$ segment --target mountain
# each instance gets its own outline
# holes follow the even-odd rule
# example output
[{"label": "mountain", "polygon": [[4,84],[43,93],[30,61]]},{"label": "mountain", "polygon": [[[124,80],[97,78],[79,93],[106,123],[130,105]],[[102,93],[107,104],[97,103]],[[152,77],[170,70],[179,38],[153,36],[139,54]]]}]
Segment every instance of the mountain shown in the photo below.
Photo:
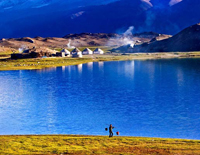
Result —
[{"label": "mountain", "polygon": [[0,1],[0,6],[1,12],[9,9],[23,9],[38,8],[43,7],[49,5],[53,5],[58,4],[67,6],[69,9],[69,6],[73,8],[76,8],[82,6],[86,6],[99,4],[98,5],[106,4],[117,0],[103,0],[105,1],[97,0],[90,0],[84,1],[86,0],[69,0],[65,1],[59,0],[2,0],[4,1]]},{"label": "mountain", "polygon": [[175,34],[188,26],[200,22],[200,5],[199,0],[146,0],[86,0],[66,0],[68,1],[56,0],[9,0],[0,2],[0,38],[21,37],[29,36],[30,37],[40,36],[45,37],[60,37],[70,33],[81,33],[86,32],[97,33],[101,32],[108,33],[123,33],[129,26],[134,26],[134,32],[140,33],[146,31],[152,31],[164,34]]},{"label": "mountain", "polygon": [[[73,14],[80,12],[84,12],[76,18],[70,19],[71,15],[67,20],[71,23],[65,27],[73,33],[79,32],[77,33],[86,32],[107,32],[105,33],[114,32],[123,32],[130,26],[135,26],[134,32],[141,33],[139,32],[150,31],[157,32],[163,34],[176,34],[181,30],[187,27],[200,21],[200,4],[198,0],[176,0],[177,3],[172,3],[175,5],[170,5],[173,0],[150,0],[152,1],[144,0],[119,0],[121,1],[114,2],[107,5],[102,5],[94,7],[90,7],[82,8],[73,12]],[[80,25],[76,23],[81,23],[81,27]]]},{"label": "mountain", "polygon": [[97,32],[102,31],[107,33],[111,32],[115,33],[114,32],[118,31],[120,34],[120,31],[123,32],[130,26],[138,27],[138,26],[143,24],[143,22],[145,19],[146,14],[145,12],[152,7],[151,3],[148,3],[144,1],[137,0],[131,1],[133,0],[121,0],[107,5],[103,5],[94,7],[88,7],[83,9],[85,10],[78,10],[84,12],[81,16],[77,16],[77,18],[71,18],[71,16],[67,17],[67,21],[70,21],[70,24],[65,26],[67,29],[72,31],[72,33],[79,31],[78,32],[78,33],[83,32]]},{"label": "mountain", "polygon": [[150,42],[153,38],[160,37],[160,36],[171,37],[171,36],[162,35],[152,32],[143,32],[145,33],[140,33],[132,35],[128,35],[122,34],[121,35],[114,33],[89,33],[73,34],[69,34],[63,37],[64,38],[50,37],[45,38],[41,37],[36,37],[32,38],[28,37],[18,38],[0,39],[0,48],[3,47],[11,48],[14,50],[25,47],[39,47],[60,48],[69,48],[76,47],[97,46],[107,46],[111,47],[115,46],[119,46],[130,43],[135,43],[133,42],[137,40],[140,44],[147,42]]},{"label": "mountain", "polygon": [[[132,34],[127,35],[126,33],[120,35],[115,33],[92,33],[70,34],[66,35],[62,38],[50,37],[45,38],[41,37],[30,38],[28,37],[19,38],[1,39],[0,42],[0,51],[6,50],[10,47],[15,52],[18,48],[31,47],[38,47],[61,48],[70,48],[74,47],[97,46],[108,46],[113,48],[113,52],[128,52],[132,53],[136,52],[147,52],[145,53],[154,52],[183,52],[196,51],[200,51],[200,23],[188,27],[184,29],[175,35],[173,36],[155,33],[156,32],[147,32]],[[133,47],[134,43],[136,45]],[[116,46],[119,48],[114,48]]]},{"label": "mountain", "polygon": [[[133,1],[129,0],[123,0],[103,5],[93,6],[79,7],[79,1],[72,2],[68,4],[66,2],[58,3],[58,1],[55,2],[43,7],[30,7],[27,9],[16,9],[16,11],[8,10],[0,14],[0,18],[2,22],[0,24],[0,29],[2,30],[0,34],[0,38],[19,37],[28,36],[32,37],[37,36],[41,36],[45,37],[52,36],[62,36],[68,33],[96,32],[107,32],[111,31],[113,32],[117,29],[124,25],[120,22],[122,20],[129,25],[128,19],[132,15],[137,21],[138,19],[138,24],[141,24],[142,18],[145,18],[145,14],[144,11],[150,7],[152,7],[148,3],[138,0]],[[22,7],[25,3],[22,4],[15,7]],[[75,8],[71,7],[68,7],[69,5],[76,6]],[[33,4],[30,2],[27,6]],[[108,16],[105,18],[105,14]],[[97,0],[95,1],[101,1]]]},{"label": "mountain", "polygon": [[72,15],[72,10],[76,10],[86,6],[97,5],[107,4],[116,0],[104,0],[103,2],[100,0],[69,0],[65,1],[61,0],[8,0],[0,2],[0,38],[6,38],[21,37],[28,36],[32,37],[40,35],[45,37],[52,36],[58,36],[60,37],[66,34],[65,25],[69,24],[70,21],[67,21],[67,17]]},{"label": "mountain", "polygon": [[150,43],[146,43],[136,46],[132,49],[129,49],[129,52],[183,52],[196,51],[200,51],[200,23],[188,27],[178,33],[172,37],[159,41],[154,40],[154,41]]}]

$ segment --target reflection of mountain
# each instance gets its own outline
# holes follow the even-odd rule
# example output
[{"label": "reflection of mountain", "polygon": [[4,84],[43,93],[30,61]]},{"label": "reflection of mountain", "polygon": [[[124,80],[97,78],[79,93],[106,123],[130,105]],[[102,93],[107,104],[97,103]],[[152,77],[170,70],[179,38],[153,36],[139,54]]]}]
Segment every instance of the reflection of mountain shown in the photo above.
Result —
[{"label": "reflection of mountain", "polygon": [[174,34],[186,27],[192,24],[199,22],[200,18],[200,10],[199,12],[200,5],[199,0],[185,0],[172,6],[169,5],[170,0],[151,0],[150,2],[147,0],[108,0],[104,1],[96,0],[94,1],[90,0],[86,1],[82,0],[66,0],[68,1],[55,0],[31,1],[33,0],[25,1],[23,0],[19,1],[9,0],[10,3],[0,2],[1,11],[0,17],[1,21],[0,26],[1,32],[0,37],[21,37],[28,36],[32,37],[37,36],[63,36],[69,33],[94,32],[118,32],[123,31],[130,26],[134,26],[136,32],[151,31],[168,34]]}]

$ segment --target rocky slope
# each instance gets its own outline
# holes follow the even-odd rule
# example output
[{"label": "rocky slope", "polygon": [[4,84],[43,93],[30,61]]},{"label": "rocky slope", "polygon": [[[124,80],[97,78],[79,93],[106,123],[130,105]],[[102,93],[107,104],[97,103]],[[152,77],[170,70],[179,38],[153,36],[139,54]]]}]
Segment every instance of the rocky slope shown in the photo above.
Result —
[{"label": "rocky slope", "polygon": [[63,37],[64,38],[48,37],[47,38],[39,37],[30,38],[30,37],[17,38],[1,39],[0,42],[0,46],[1,48],[6,47],[11,48],[17,50],[20,48],[27,48],[38,47],[59,48],[71,48],[75,47],[92,46],[120,46],[125,45],[129,43],[133,43],[133,45],[136,41],[138,45],[139,44],[150,42],[153,39],[158,38],[162,39],[161,36],[168,37],[172,37],[168,35],[159,35],[158,33],[150,32],[143,32],[145,33],[140,33],[132,35],[132,34],[127,35],[123,34],[122,35],[114,33],[89,33],[73,34],[69,34]]},{"label": "rocky slope", "polygon": [[[0,40],[0,51],[6,51],[1,49],[7,49],[9,48],[17,50],[21,48],[43,47],[54,48],[68,48],[81,47],[88,46],[86,47],[97,46],[106,46],[113,47],[114,52],[169,52],[177,52],[196,51],[200,51],[200,23],[188,27],[184,29],[175,35],[173,36],[151,32],[146,32],[133,34],[129,34],[123,33],[125,34],[107,33],[91,33],[69,34],[62,38],[50,37],[45,38],[41,37],[30,38],[30,37],[17,38],[3,39]],[[134,48],[131,47],[134,46]]]},{"label": "rocky slope", "polygon": [[153,40],[152,42],[139,45],[132,49],[129,48],[129,52],[179,52],[196,51],[200,51],[200,23],[188,27],[183,30],[172,37],[169,38],[164,40]]}]

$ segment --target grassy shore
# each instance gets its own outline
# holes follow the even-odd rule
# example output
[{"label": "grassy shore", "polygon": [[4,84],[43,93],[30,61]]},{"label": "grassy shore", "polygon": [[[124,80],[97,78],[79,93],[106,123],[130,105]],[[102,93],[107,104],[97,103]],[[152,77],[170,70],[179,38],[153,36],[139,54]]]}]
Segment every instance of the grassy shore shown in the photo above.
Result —
[{"label": "grassy shore", "polygon": [[200,52],[191,52],[187,53],[179,52],[181,53],[175,52],[177,53],[138,53],[122,55],[123,54],[115,54],[95,55],[86,55],[82,57],[84,58],[67,58],[69,57],[64,58],[60,58],[56,57],[57,58],[47,58],[27,59],[17,59],[19,60],[4,59],[6,58],[0,59],[0,69],[1,71],[6,70],[24,70],[41,69],[51,67],[65,66],[81,64],[90,62],[107,61],[113,61],[130,60],[134,60],[141,59],[145,60],[146,59],[175,58],[181,58],[200,57]]},{"label": "grassy shore", "polygon": [[127,154],[143,155],[147,154],[154,155],[158,154],[161,155],[171,155],[169,154],[178,155],[200,155],[200,141],[196,140],[187,140],[173,139],[151,138],[129,137],[114,137],[110,138],[107,136],[86,136],[64,135],[34,135],[30,136],[0,136],[0,154],[78,154],[82,155],[89,154],[104,154],[129,155]]}]

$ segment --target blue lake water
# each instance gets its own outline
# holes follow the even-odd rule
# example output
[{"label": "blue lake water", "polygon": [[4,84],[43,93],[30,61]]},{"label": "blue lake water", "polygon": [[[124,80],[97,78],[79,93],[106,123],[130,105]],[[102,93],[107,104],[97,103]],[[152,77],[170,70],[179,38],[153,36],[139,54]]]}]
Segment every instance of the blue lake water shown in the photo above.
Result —
[{"label": "blue lake water", "polygon": [[52,68],[40,70],[8,71],[4,71],[0,72],[0,135],[27,134],[72,134],[95,135],[108,135],[105,129],[110,124],[116,127],[113,132],[119,131],[122,136],[164,137],[175,138],[200,139],[200,59],[172,59],[168,60],[125,61],[107,62],[97,62],[74,66]]}]

